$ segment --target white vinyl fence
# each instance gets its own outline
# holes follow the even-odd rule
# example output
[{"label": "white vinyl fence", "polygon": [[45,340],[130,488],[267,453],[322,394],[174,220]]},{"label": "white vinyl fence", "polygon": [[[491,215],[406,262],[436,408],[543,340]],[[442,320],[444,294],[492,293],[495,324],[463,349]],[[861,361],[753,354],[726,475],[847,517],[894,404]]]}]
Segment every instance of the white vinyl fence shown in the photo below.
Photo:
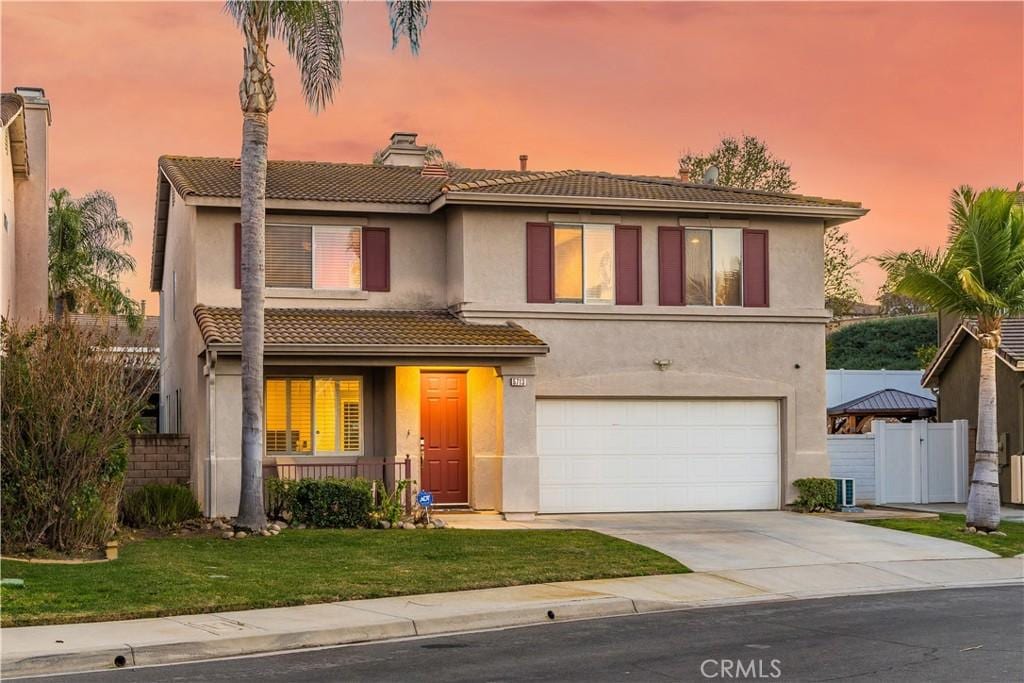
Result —
[{"label": "white vinyl fence", "polygon": [[831,476],[838,478],[854,478],[858,504],[965,502],[967,493],[967,443],[968,427],[965,419],[949,423],[931,423],[924,421],[902,424],[875,421],[872,425],[872,433],[860,435],[828,435],[827,448],[831,463]]}]

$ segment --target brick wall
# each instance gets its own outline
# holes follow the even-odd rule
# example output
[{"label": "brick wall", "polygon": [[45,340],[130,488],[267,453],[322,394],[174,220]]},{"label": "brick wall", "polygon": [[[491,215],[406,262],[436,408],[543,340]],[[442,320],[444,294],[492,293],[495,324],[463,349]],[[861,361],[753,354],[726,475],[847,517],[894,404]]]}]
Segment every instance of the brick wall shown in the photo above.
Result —
[{"label": "brick wall", "polygon": [[138,434],[132,436],[125,490],[129,491],[151,483],[178,484],[188,484],[190,477],[190,451],[189,436],[185,434]]}]

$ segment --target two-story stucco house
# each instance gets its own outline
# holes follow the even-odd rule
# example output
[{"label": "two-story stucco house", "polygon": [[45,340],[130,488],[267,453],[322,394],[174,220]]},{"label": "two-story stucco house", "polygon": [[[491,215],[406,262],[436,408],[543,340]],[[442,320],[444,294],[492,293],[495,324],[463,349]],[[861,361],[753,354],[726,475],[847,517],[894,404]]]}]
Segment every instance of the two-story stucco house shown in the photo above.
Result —
[{"label": "two-story stucco house", "polygon": [[[867,213],[858,203],[679,182],[675,179],[581,171],[538,172],[452,169],[426,163],[413,134],[394,134],[382,165],[270,161],[267,188],[266,289],[265,470],[273,477],[358,471],[351,463],[403,463],[408,455],[412,478],[439,503],[497,510],[512,518],[547,512],[776,509],[793,496],[792,479],[829,473],[825,444],[823,232]],[[191,434],[194,487],[207,514],[232,515],[237,511],[240,470],[239,166],[231,159],[168,156],[160,158],[151,286],[161,297],[163,429]]]}]

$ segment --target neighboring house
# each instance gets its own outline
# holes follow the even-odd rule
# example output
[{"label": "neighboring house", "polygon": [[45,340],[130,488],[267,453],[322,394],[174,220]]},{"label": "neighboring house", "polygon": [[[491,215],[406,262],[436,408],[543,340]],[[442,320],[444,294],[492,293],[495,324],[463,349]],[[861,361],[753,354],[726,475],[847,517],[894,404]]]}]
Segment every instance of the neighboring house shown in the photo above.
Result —
[{"label": "neighboring house", "polygon": [[[145,307],[143,302],[143,319],[141,329],[132,330],[124,316],[72,313],[67,316],[72,325],[97,331],[102,335],[112,351],[125,354],[138,354],[148,357],[148,363],[152,369],[151,380],[157,384],[159,377],[160,359],[159,338],[160,318],[156,316],[145,316]],[[144,409],[140,419],[143,432],[157,432],[159,424],[159,393],[153,393],[149,398],[148,406]],[[159,391],[158,385],[153,391]]]},{"label": "neighboring house", "polygon": [[934,398],[932,391],[921,386],[923,371],[919,370],[862,370],[828,369],[826,375],[827,407],[832,408],[838,405],[883,389],[893,389],[927,398]]},{"label": "neighboring house", "polygon": [[[943,314],[940,318],[940,329],[944,340],[935,359],[925,373],[922,384],[937,391],[939,420],[945,423],[959,418],[967,420],[971,429],[970,460],[973,466],[974,432],[977,426],[980,361],[980,347],[972,324]],[[996,373],[997,389],[997,426],[999,453],[1001,499],[1007,503],[1010,499],[1009,455],[1024,453],[1024,318],[1005,319],[1002,324],[1002,341],[997,353]]]},{"label": "neighboring house", "polygon": [[[268,472],[331,473],[352,462],[412,459],[412,478],[440,504],[499,510],[512,519],[544,512],[776,509],[796,495],[790,482],[803,476],[828,476],[825,433],[823,246],[824,229],[865,215],[859,203],[683,183],[675,179],[581,171],[550,172],[450,169],[427,163],[415,134],[395,133],[384,153],[384,165],[271,161],[267,172],[265,461]],[[162,429],[191,435],[194,486],[207,514],[234,515],[238,504],[241,432],[239,163],[231,159],[164,156],[159,161],[151,288],[161,296]]]},{"label": "neighboring house", "polygon": [[46,315],[48,307],[48,226],[47,207],[49,187],[48,182],[48,131],[51,120],[49,103],[42,88],[19,88],[15,92],[0,94],[0,123],[3,133],[3,159],[0,171],[0,204],[2,208],[2,226],[0,230],[0,317],[27,322],[36,322]]},{"label": "neighboring house", "polygon": [[934,397],[928,397],[889,388],[879,390],[832,407],[828,408],[828,434],[841,434],[868,433],[872,431],[871,423],[876,419],[891,422],[908,422],[934,419],[936,412],[936,401]]}]

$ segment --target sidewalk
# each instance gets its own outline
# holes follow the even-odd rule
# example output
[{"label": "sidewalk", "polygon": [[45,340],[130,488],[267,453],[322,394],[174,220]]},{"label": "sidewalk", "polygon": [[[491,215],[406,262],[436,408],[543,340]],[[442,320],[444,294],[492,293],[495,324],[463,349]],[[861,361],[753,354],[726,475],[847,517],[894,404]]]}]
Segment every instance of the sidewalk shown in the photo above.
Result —
[{"label": "sidewalk", "polygon": [[5,678],[181,662],[292,649],[547,623],[574,619],[617,616],[656,611],[698,608],[751,602],[941,588],[1024,583],[1024,561],[1018,557],[849,563],[712,571],[687,574],[557,583],[304,606],[114,622],[13,628],[0,630],[0,670]]}]

